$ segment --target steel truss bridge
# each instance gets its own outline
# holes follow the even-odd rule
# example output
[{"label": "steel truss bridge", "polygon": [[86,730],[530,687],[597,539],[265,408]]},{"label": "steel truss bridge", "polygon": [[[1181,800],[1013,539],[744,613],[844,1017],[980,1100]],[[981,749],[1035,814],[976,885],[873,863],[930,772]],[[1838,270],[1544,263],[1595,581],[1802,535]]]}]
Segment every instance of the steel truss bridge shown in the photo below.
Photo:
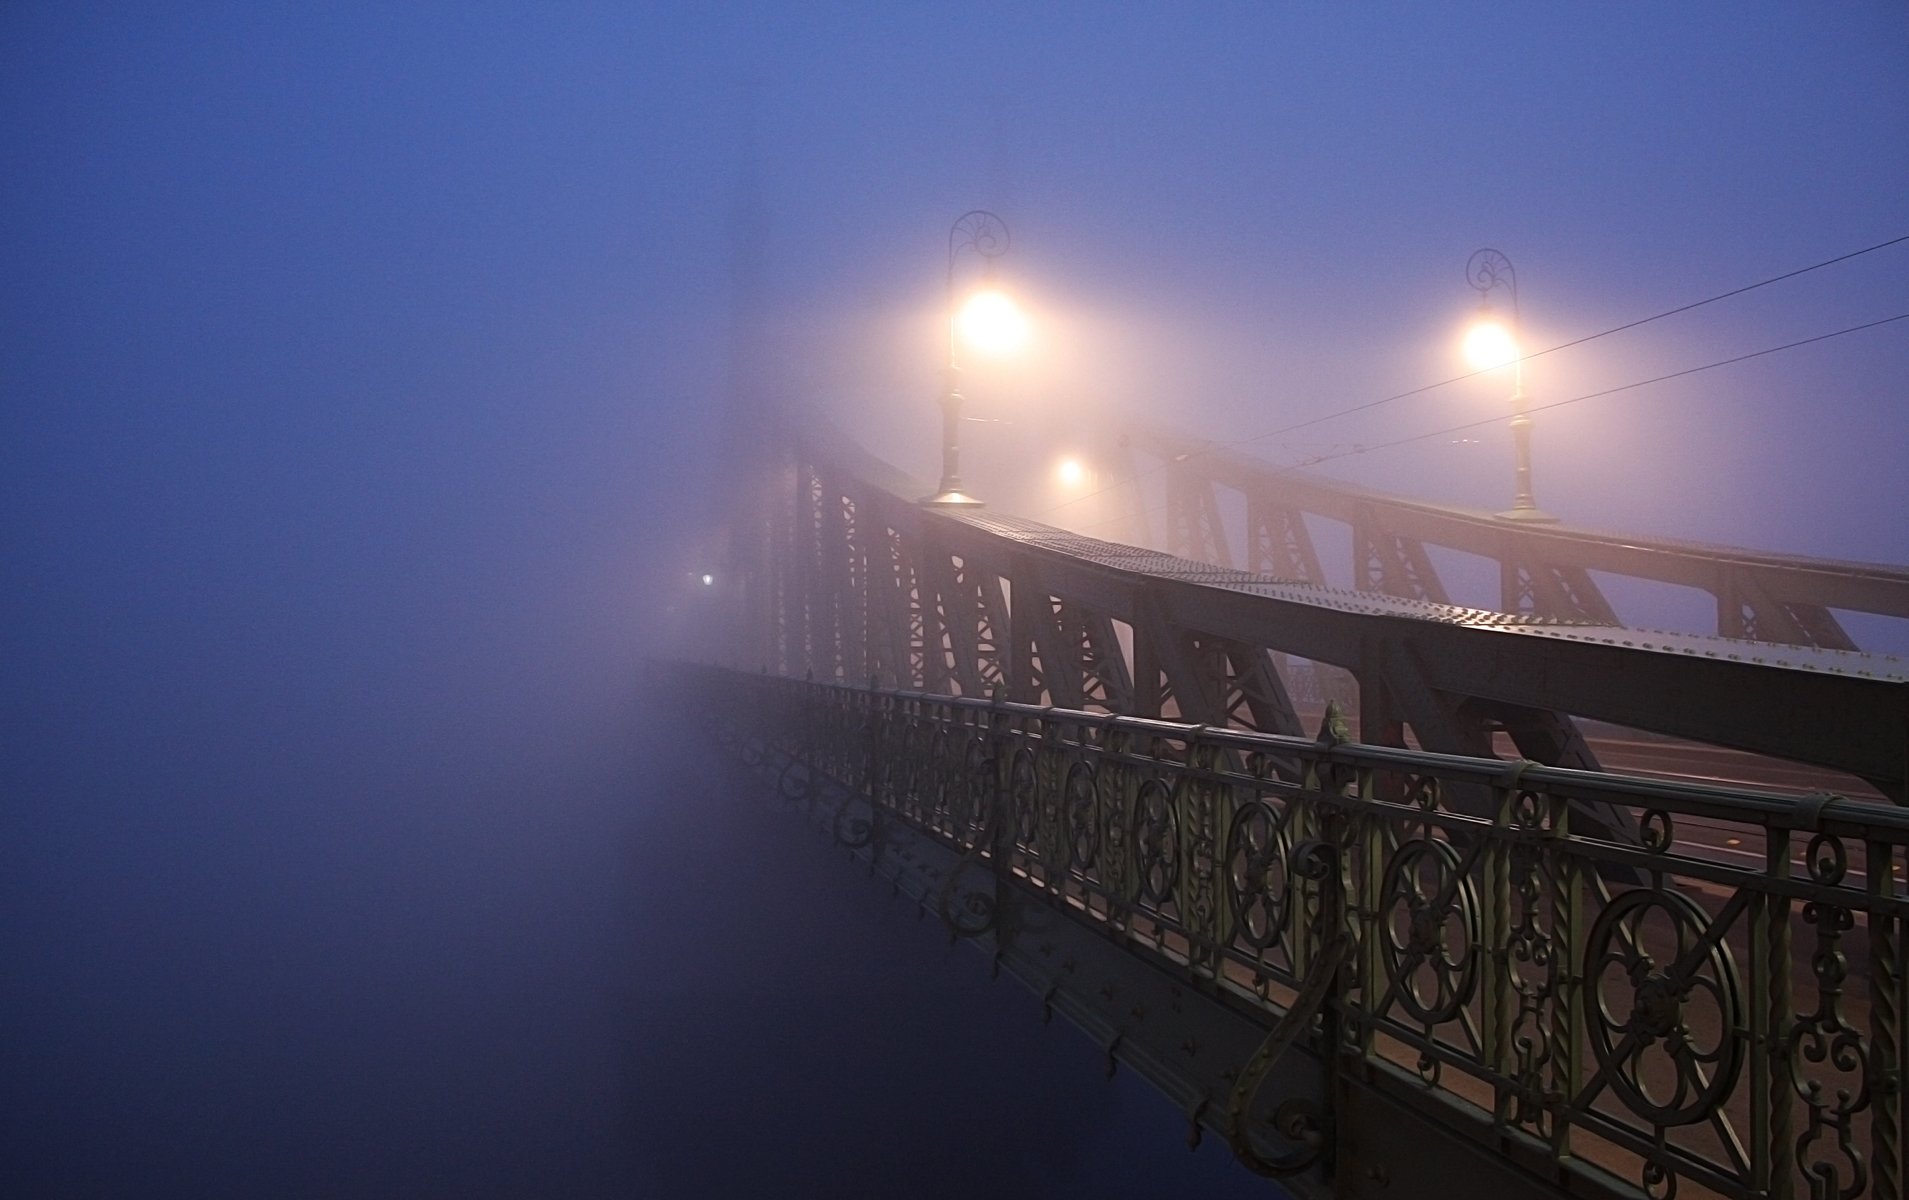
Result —
[{"label": "steel truss bridge", "polygon": [[[876,872],[1017,978],[1182,1108],[1190,1137],[1223,1136],[1245,1164],[1305,1196],[1904,1196],[1909,940],[1909,675],[1900,661],[1858,653],[1835,610],[1909,617],[1909,571],[1523,524],[1302,477],[1154,430],[1128,439],[1165,465],[1170,552],[1107,541],[985,510],[922,507],[923,488],[836,436],[776,431],[729,530],[725,586],[709,605],[717,665],[658,665],[661,684],[700,703],[726,746]],[[1586,721],[1809,766],[1852,795],[1646,778],[1601,770]],[[1701,588],[1717,598],[1714,635],[1626,629],[1592,572]],[[1451,603],[1427,545],[1495,559],[1503,587],[1495,610]],[[1350,533],[1353,587],[1328,586],[1312,536],[1326,523]],[[1228,509],[1246,515],[1237,557],[1221,519]],[[1325,705],[1332,670],[1356,693]]]}]

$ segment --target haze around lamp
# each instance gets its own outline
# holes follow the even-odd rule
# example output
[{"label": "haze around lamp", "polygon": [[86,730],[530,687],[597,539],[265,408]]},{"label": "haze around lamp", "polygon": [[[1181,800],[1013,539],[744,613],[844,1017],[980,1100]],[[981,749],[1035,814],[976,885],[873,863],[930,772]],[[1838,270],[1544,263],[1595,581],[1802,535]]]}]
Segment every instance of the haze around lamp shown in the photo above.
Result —
[{"label": "haze around lamp", "polygon": [[1011,297],[997,289],[984,289],[971,296],[958,314],[957,325],[962,342],[985,355],[998,356],[1013,354],[1024,346],[1028,337],[1028,321]]},{"label": "haze around lamp", "polygon": [[1488,316],[1482,318],[1469,329],[1464,338],[1463,350],[1466,361],[1475,370],[1489,370],[1511,364],[1521,356],[1516,339],[1503,324]]}]

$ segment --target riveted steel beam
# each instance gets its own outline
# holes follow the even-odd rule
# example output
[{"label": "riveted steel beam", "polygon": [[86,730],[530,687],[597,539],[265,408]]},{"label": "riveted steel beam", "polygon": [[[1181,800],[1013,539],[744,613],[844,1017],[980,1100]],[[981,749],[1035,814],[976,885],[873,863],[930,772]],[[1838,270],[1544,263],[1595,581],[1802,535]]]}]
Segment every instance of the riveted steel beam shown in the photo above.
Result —
[{"label": "riveted steel beam", "polygon": [[1717,599],[1717,635],[1836,649],[1855,649],[1833,609],[1909,618],[1909,567],[1798,556],[1639,535],[1621,535],[1558,524],[1512,524],[1486,511],[1423,502],[1280,467],[1170,430],[1146,427],[1126,433],[1130,448],[1167,464],[1169,513],[1177,513],[1186,532],[1169,535],[1169,552],[1224,565],[1224,560],[1201,553],[1200,513],[1217,512],[1216,488],[1241,494],[1249,507],[1301,512],[1352,530],[1356,588],[1411,596],[1410,560],[1389,561],[1382,535],[1397,544],[1443,547],[1496,560],[1502,565],[1502,610],[1615,624],[1619,621],[1591,577],[1591,571],[1703,590]]},{"label": "riveted steel beam", "polygon": [[[1355,673],[1371,697],[1374,737],[1389,720],[1407,721],[1429,743],[1463,751],[1477,746],[1479,733],[1454,723],[1469,701],[1548,715],[1519,722],[1527,743],[1548,755],[1582,742],[1568,731],[1541,737],[1534,728],[1567,731],[1573,715],[1846,771],[1901,797],[1909,748],[1909,688],[1898,668],[1859,656],[1500,616],[1425,600],[1348,595],[1136,550],[997,513],[917,510],[921,570],[936,582],[953,672],[964,694],[982,695],[998,681],[1015,697],[1057,703],[1084,702],[1088,680],[1072,613],[1133,628],[1133,709],[1170,712],[1220,725],[1237,721],[1275,729],[1291,725],[1291,703],[1270,651],[1341,666]],[[825,585],[811,588],[812,661],[840,662],[825,640],[840,635],[844,594]],[[815,571],[854,572],[840,554],[810,556]],[[1399,561],[1418,591],[1436,576]],[[1387,705],[1416,704],[1416,716],[1380,712]],[[1386,669],[1370,670],[1374,645]]]}]

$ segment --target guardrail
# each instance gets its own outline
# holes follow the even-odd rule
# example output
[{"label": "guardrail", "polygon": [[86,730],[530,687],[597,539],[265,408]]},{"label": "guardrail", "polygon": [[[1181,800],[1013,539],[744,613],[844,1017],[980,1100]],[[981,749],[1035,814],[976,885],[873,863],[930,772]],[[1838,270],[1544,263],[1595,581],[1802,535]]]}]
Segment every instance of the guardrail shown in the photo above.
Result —
[{"label": "guardrail", "polygon": [[[1318,741],[1004,702],[681,667],[676,681],[757,749],[770,745],[804,776],[838,781],[837,838],[880,850],[884,822],[900,822],[959,853],[961,866],[943,881],[937,907],[955,934],[987,933],[1004,887],[1038,897],[1194,987],[1257,1011],[1270,1031],[1309,987],[1325,996],[1312,1050],[1327,1060],[1341,1105],[1356,1092],[1378,1092],[1432,1115],[1451,1136],[1481,1142],[1560,1194],[1901,1198],[1904,1191],[1904,1014],[1909,1005],[1909,811],[1824,795],[1788,796],[1346,743],[1328,722]],[[1643,845],[1610,842],[1571,827],[1572,801],[1604,801],[1634,814]],[[1237,1071],[1226,1127],[1235,1132],[1256,1091],[1277,1068],[1271,1040]],[[1762,863],[1750,869],[1692,853],[1687,830],[1719,826]],[[1315,1141],[1359,1136],[1351,1108],[1322,1125],[1299,1120]],[[1233,1137],[1248,1165],[1275,1170],[1246,1137]]]}]

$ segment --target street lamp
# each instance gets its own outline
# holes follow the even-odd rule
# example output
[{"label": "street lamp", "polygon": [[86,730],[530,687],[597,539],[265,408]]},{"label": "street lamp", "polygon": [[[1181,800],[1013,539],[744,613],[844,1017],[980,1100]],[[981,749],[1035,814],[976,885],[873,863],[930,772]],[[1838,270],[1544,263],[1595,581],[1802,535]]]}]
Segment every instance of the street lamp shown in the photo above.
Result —
[{"label": "street lamp", "polygon": [[[943,412],[942,477],[936,493],[920,501],[927,506],[976,507],[983,502],[963,491],[958,468],[958,438],[961,404],[958,341],[963,340],[985,353],[1006,353],[1018,348],[1026,336],[1026,321],[1011,298],[992,285],[994,261],[1007,251],[1010,237],[1004,222],[992,212],[973,210],[958,218],[951,227],[949,237],[946,311],[948,328],[946,386],[941,400]],[[955,285],[956,261],[963,249],[971,250],[983,260],[983,285],[957,312]]]},{"label": "street lamp", "polygon": [[[1507,256],[1495,249],[1487,248],[1474,252],[1467,265],[1467,282],[1480,293],[1480,312],[1464,341],[1465,354],[1474,370],[1482,371],[1512,364],[1515,370],[1512,428],[1516,458],[1514,503],[1512,509],[1495,514],[1503,519],[1544,524],[1558,520],[1535,505],[1531,476],[1530,437],[1533,422],[1527,410],[1528,398],[1524,388],[1522,347],[1520,341],[1518,290],[1514,268]],[[1501,322],[1491,308],[1491,293],[1502,285],[1510,294],[1512,312],[1510,327]]]}]

